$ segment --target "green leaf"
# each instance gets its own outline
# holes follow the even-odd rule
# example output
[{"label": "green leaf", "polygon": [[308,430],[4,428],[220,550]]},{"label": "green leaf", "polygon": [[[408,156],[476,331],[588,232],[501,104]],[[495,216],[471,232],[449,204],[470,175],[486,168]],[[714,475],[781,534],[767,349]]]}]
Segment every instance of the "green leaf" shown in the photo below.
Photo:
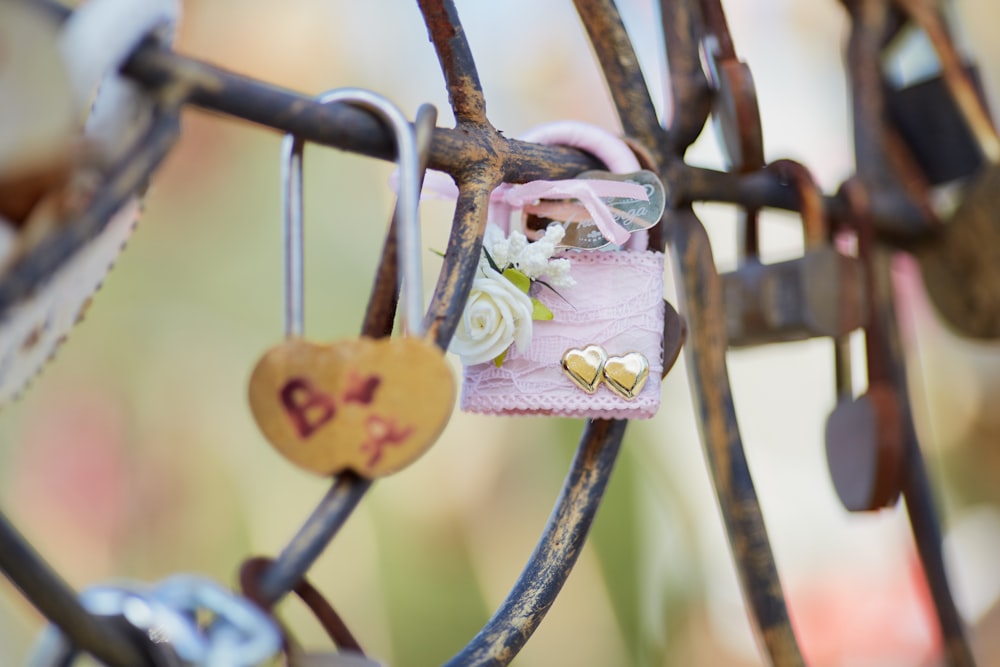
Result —
[{"label": "green leaf", "polygon": [[571,303],[560,294],[556,289],[546,282],[540,279],[533,281],[547,288],[555,294],[561,299],[569,306],[573,307]]},{"label": "green leaf", "polygon": [[445,253],[439,250],[432,248],[427,249],[433,254],[436,255],[441,258],[445,258],[446,257]]},{"label": "green leaf", "polygon": [[533,306],[532,319],[546,321],[555,319],[553,313],[541,302],[536,297],[531,299]]},{"label": "green leaf", "polygon": [[518,270],[513,268],[507,268],[502,273],[502,275],[515,285],[520,290],[526,294],[530,291],[531,281],[525,274]]},{"label": "green leaf", "polygon": [[497,368],[501,367],[501,366],[507,355],[509,348],[505,350],[501,354],[494,358],[494,363]]},{"label": "green leaf", "polygon": [[484,246],[482,250],[483,253],[486,258],[488,263],[491,268],[499,273],[501,272],[500,268],[499,268],[490,254]]}]

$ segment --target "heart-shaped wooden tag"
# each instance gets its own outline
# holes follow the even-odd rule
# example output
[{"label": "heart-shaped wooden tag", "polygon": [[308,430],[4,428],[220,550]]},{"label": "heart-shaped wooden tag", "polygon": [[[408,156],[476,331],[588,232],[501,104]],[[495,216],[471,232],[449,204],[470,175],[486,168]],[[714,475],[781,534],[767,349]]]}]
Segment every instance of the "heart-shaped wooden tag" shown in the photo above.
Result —
[{"label": "heart-shaped wooden tag", "polygon": [[648,378],[649,370],[649,364],[645,356],[637,352],[631,352],[624,355],[608,357],[604,365],[603,374],[609,388],[618,395],[627,400],[633,399],[640,393]]},{"label": "heart-shaped wooden tag", "polygon": [[290,461],[306,469],[326,476],[349,468],[369,479],[393,473],[412,463],[430,447],[443,430],[451,414],[455,398],[455,381],[440,349],[423,339],[412,337],[378,339],[360,338],[320,344],[302,339],[290,339],[268,351],[253,370],[248,389],[251,411],[267,440]]},{"label": "heart-shaped wooden tag", "polygon": [[571,348],[562,355],[561,365],[565,373],[575,384],[588,393],[595,393],[601,379],[601,373],[607,359],[607,355],[604,349],[598,345],[589,345],[584,348]]}]

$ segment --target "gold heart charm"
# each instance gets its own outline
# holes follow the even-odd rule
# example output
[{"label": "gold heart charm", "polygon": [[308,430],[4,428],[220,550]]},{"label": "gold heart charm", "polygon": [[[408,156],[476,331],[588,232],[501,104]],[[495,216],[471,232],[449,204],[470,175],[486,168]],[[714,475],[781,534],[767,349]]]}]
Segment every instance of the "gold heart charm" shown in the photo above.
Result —
[{"label": "gold heart charm", "polygon": [[303,339],[291,339],[265,353],[251,375],[249,390],[250,409],[266,438],[282,455],[301,467],[322,475],[334,474],[348,468],[367,478],[381,477],[404,468],[425,452],[440,435],[450,416],[455,398],[455,383],[442,352],[432,344],[415,336],[390,339],[358,338],[320,345]]},{"label": "gold heart charm", "polygon": [[598,345],[589,345],[583,349],[571,348],[564,353],[561,360],[561,366],[565,374],[578,386],[586,392],[591,394],[595,392],[601,379],[601,373],[607,359],[607,355],[604,349]]},{"label": "gold heart charm", "polygon": [[645,356],[637,352],[631,352],[624,355],[608,357],[603,367],[603,376],[609,388],[615,393],[627,400],[632,400],[640,393],[648,378],[649,370],[649,364]]}]

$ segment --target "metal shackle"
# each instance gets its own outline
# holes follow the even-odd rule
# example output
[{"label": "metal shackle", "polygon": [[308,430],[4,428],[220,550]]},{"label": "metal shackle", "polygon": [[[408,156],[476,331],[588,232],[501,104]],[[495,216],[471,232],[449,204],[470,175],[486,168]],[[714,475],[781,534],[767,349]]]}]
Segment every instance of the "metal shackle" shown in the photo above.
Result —
[{"label": "metal shackle", "polygon": [[[419,336],[423,334],[422,273],[420,254],[420,233],[418,212],[421,171],[414,130],[400,110],[385,98],[373,92],[358,88],[341,88],[326,92],[316,98],[323,104],[346,102],[375,113],[391,127],[395,136],[399,174],[399,194],[396,206],[398,243],[398,258],[404,287],[403,324],[407,334]],[[285,252],[285,336],[302,336],[304,328],[303,195],[303,161],[305,141],[293,134],[286,134],[282,147],[283,216]]]},{"label": "metal shackle", "polygon": [[821,190],[809,170],[801,163],[787,159],[780,159],[767,165],[766,170],[775,174],[782,180],[794,188],[799,198],[799,214],[802,222],[805,251],[821,247],[831,242],[831,235]]}]

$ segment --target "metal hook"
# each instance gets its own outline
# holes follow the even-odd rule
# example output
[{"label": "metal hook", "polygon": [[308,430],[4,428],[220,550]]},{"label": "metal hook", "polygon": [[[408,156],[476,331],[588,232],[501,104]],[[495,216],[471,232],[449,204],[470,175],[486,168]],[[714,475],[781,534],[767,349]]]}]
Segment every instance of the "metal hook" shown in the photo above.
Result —
[{"label": "metal hook", "polygon": [[[373,112],[392,127],[396,139],[399,174],[399,194],[396,206],[399,239],[398,256],[404,289],[403,326],[408,335],[423,335],[422,277],[420,254],[420,234],[418,213],[420,169],[414,130],[400,110],[385,98],[368,90],[356,88],[340,88],[325,93],[316,98],[323,104],[347,102]],[[282,169],[285,260],[285,336],[302,336],[304,327],[303,192],[302,174],[305,140],[288,133],[282,145]]]}]

